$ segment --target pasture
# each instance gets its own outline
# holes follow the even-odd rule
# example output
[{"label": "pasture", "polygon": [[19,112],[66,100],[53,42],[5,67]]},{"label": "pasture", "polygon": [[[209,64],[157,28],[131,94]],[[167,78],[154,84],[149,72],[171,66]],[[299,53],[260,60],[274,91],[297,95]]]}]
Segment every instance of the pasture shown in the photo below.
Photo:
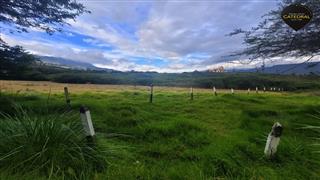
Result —
[{"label": "pasture", "polygon": [[[285,92],[262,92],[256,93],[252,88],[251,92],[235,90],[234,95],[228,90],[217,90],[219,96],[214,96],[212,89],[194,89],[194,99],[190,100],[190,88],[159,87],[155,86],[153,103],[149,103],[149,87],[141,86],[74,84],[63,84],[47,82],[17,81],[1,81],[0,113],[15,114],[14,106],[18,105],[27,111],[38,116],[58,115],[66,111],[77,114],[81,105],[88,107],[91,113],[94,127],[96,132],[97,143],[110,151],[106,157],[106,170],[94,174],[91,179],[306,179],[316,179],[320,177],[318,152],[320,147],[313,146],[317,141],[319,134],[305,127],[320,125],[318,115],[320,104],[320,97],[314,92],[303,93]],[[275,122],[280,122],[284,128],[276,157],[272,159],[265,158],[263,153],[267,136]],[[33,179],[46,179],[46,175],[36,171],[29,174],[10,173],[4,166],[0,164],[0,179],[14,179],[23,177]],[[67,109],[63,92],[65,85],[69,88],[71,103],[71,110]]]}]

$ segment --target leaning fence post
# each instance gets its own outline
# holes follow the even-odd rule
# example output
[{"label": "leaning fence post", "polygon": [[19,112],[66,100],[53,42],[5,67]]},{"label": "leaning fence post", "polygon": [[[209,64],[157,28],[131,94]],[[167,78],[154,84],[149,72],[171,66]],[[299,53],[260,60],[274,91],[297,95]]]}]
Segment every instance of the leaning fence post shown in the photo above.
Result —
[{"label": "leaning fence post", "polygon": [[215,86],[213,86],[213,91],[215,96],[217,96],[217,94]]},{"label": "leaning fence post", "polygon": [[71,103],[70,105],[71,101],[69,97],[68,87],[64,87],[64,91],[66,103],[67,103],[68,107],[71,107]]},{"label": "leaning fence post", "polygon": [[193,87],[191,87],[190,90],[190,99],[193,100]]},{"label": "leaning fence post", "polygon": [[268,136],[264,152],[264,154],[269,158],[275,157],[274,156],[277,151],[277,146],[278,146],[280,141],[280,137],[282,134],[283,127],[282,126],[279,122],[275,122],[273,126],[271,131]]},{"label": "leaning fence post", "polygon": [[150,97],[149,102],[152,103],[153,101],[153,84],[151,84],[150,87]]},{"label": "leaning fence post", "polygon": [[2,91],[3,85],[2,81],[0,81],[0,98],[2,95]]},{"label": "leaning fence post", "polygon": [[86,107],[82,106],[80,108],[80,116],[82,123],[82,124],[84,128],[85,134],[88,141],[88,143],[94,143],[95,132],[94,129],[92,122],[90,111]]}]

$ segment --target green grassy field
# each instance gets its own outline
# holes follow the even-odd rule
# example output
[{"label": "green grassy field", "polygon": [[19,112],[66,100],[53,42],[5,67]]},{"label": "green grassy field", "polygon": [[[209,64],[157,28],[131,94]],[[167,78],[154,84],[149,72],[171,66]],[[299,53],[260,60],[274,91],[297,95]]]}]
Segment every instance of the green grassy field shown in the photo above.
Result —
[{"label": "green grassy field", "polygon": [[[317,115],[320,105],[320,96],[310,93],[237,93],[233,95],[228,93],[219,93],[217,97],[209,91],[195,91],[193,101],[191,101],[188,92],[170,90],[170,88],[157,92],[155,87],[154,101],[151,105],[148,101],[149,96],[146,90],[123,89],[119,90],[92,92],[82,92],[71,94],[72,111],[77,114],[80,105],[85,105],[90,109],[99,144],[113,147],[113,153],[107,159],[107,171],[95,174],[94,179],[230,179],[320,179],[318,155],[314,152],[318,149],[311,145],[315,143],[314,138],[320,135],[308,129],[301,129],[306,125],[319,125],[319,120],[311,115]],[[13,102],[40,116],[45,116],[49,114],[59,114],[65,110],[64,94],[60,93],[52,93],[49,98],[47,93],[33,91],[20,93],[2,93],[0,100],[1,113],[15,114],[11,102]],[[273,160],[265,159],[263,152],[267,135],[270,131],[273,123],[279,121],[284,127],[277,155]],[[2,170],[0,178],[16,178]],[[46,178],[34,173],[31,177]]]}]

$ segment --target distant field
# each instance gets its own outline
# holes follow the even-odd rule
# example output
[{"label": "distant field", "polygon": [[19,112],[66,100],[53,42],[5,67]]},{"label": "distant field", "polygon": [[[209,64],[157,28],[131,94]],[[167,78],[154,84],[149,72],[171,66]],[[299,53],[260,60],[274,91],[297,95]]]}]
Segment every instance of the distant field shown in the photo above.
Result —
[{"label": "distant field", "polygon": [[[149,86],[120,85],[110,85],[88,84],[77,84],[59,83],[44,81],[18,81],[0,80],[0,86],[3,92],[18,93],[29,92],[33,92],[48,93],[51,89],[51,93],[63,93],[64,87],[68,87],[71,93],[78,93],[93,92],[97,93],[110,92],[112,91],[117,92],[132,91],[136,91],[149,92]],[[154,86],[154,87],[155,92],[172,92],[189,93],[191,88],[178,87]],[[203,88],[194,88],[194,92],[207,93],[213,93],[213,89]],[[230,89],[218,89],[217,87],[217,92],[226,93],[230,93]],[[247,93],[247,90],[240,90],[234,89],[236,93]],[[255,89],[251,89],[250,93],[255,93]],[[262,89],[260,89],[260,93],[263,93]],[[271,93],[279,93],[277,89],[277,91]]]},{"label": "distant field", "polygon": [[[90,109],[98,140],[101,145],[119,147],[115,151],[116,155],[108,157],[108,167],[106,171],[95,175],[95,179],[291,179],[319,179],[320,175],[318,154],[314,152],[320,149],[311,145],[317,141],[313,138],[320,135],[309,130],[300,129],[306,125],[319,125],[319,119],[310,115],[317,115],[320,108],[320,97],[316,93],[262,92],[257,94],[253,91],[249,94],[245,91],[235,91],[234,95],[230,94],[230,90],[218,90],[218,96],[214,96],[211,89],[194,89],[194,100],[190,101],[189,88],[155,87],[154,103],[150,104],[149,99],[148,86],[125,86],[78,84],[63,84],[47,82],[17,81],[1,81],[0,109],[2,113],[15,113],[11,103],[16,103],[41,116],[49,114],[58,114],[66,110],[66,106],[63,93],[63,87],[68,86],[70,93],[72,111],[77,114],[80,105],[85,105]],[[267,135],[270,131],[273,123],[279,121],[284,127],[276,159],[272,160],[265,159],[263,152]],[[4,175],[6,170],[0,170],[0,179],[17,179],[16,176]],[[44,176],[32,174],[29,179],[36,179]],[[51,87],[51,94],[48,96]]]}]

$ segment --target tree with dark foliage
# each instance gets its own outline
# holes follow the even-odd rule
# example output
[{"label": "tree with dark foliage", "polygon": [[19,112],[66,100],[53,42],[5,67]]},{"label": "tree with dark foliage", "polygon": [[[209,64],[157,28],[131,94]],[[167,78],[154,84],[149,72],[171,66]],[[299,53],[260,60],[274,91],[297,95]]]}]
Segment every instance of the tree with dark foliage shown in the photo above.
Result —
[{"label": "tree with dark foliage", "polygon": [[[309,57],[308,61],[315,56],[320,55],[320,2],[313,0],[283,0],[279,5],[278,9],[273,10],[267,14],[263,16],[264,19],[258,26],[248,30],[237,29],[228,35],[232,36],[241,34],[244,35],[244,43],[248,47],[242,51],[233,53],[231,56],[244,56],[248,57],[253,61],[259,59],[265,59],[277,57]],[[292,29],[281,19],[281,13],[284,8],[294,3],[305,5],[309,7],[313,13],[313,19],[303,28],[298,31]]]},{"label": "tree with dark foliage", "polygon": [[82,4],[78,3],[74,0],[0,0],[0,22],[10,25],[14,27],[16,31],[21,32],[27,32],[29,28],[37,28],[45,31],[49,33],[52,33],[56,31],[60,31],[62,25],[67,24],[66,20],[75,20],[76,17],[84,13],[89,13]]},{"label": "tree with dark foliage", "polygon": [[0,47],[0,59],[1,57],[0,64],[0,77],[4,79],[13,79],[17,78],[18,79],[22,79],[25,72],[29,70],[31,66],[32,65],[36,63],[37,59],[32,55],[26,52],[21,46],[16,46],[12,47],[5,45],[7,44],[2,44]]}]

